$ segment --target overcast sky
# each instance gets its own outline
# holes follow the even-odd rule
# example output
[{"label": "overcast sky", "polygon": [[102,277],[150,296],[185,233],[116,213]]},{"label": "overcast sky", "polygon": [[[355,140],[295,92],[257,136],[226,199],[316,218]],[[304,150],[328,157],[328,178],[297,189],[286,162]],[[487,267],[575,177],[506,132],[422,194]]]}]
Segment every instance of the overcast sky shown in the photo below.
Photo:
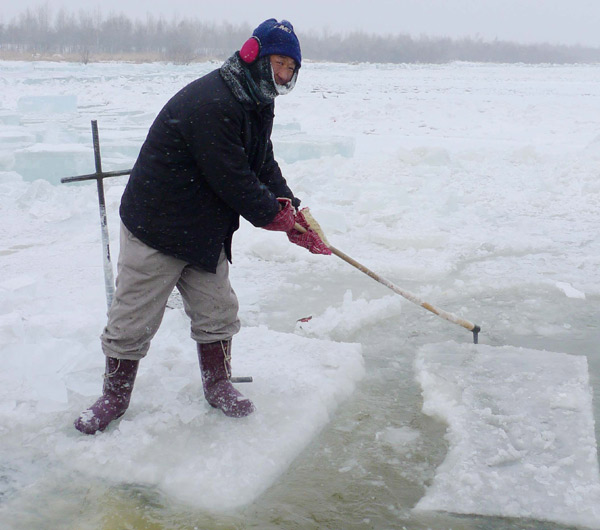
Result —
[{"label": "overcast sky", "polygon": [[0,21],[7,22],[26,9],[47,4],[53,14],[62,6],[71,11],[99,9],[104,16],[112,12],[125,14],[133,18],[145,18],[147,13],[182,18],[196,18],[209,21],[240,23],[246,22],[254,27],[267,18],[285,18],[291,21],[300,37],[303,31],[327,29],[335,33],[356,30],[381,34],[406,33],[413,35],[463,37],[480,37],[487,40],[498,39],[528,43],[541,42],[564,44],[580,44],[600,47],[600,0],[297,0],[293,2],[268,0],[101,0],[0,0]]}]

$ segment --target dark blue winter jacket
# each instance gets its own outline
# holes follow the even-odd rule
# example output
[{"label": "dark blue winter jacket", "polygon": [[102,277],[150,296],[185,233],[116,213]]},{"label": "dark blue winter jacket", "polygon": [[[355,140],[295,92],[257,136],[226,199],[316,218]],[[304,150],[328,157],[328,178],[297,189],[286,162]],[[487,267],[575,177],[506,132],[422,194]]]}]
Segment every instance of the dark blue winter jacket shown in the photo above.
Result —
[{"label": "dark blue winter jacket", "polygon": [[123,223],[136,237],[151,247],[212,272],[216,270],[219,254],[224,245],[230,261],[232,235],[239,226],[240,215],[257,227],[265,226],[273,220],[279,209],[276,197],[288,197],[298,204],[287,184],[274,157],[271,140],[274,106],[238,101],[221,76],[218,69],[191,83],[175,95],[160,112],[151,127],[132,171],[121,202],[120,213]]}]

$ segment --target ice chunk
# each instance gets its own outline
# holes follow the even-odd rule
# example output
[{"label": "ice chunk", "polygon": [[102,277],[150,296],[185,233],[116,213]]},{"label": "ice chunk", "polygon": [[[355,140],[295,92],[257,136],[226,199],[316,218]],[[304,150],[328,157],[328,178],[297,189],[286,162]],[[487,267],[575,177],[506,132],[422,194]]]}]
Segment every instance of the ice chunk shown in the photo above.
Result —
[{"label": "ice chunk", "polygon": [[301,126],[299,122],[295,121],[280,123],[274,123],[273,128],[274,133],[283,132],[292,132],[296,133],[301,131]]},{"label": "ice chunk", "polygon": [[564,282],[556,282],[556,287],[562,291],[563,291],[565,295],[569,298],[584,299],[586,298],[585,293],[574,288],[571,284]]},{"label": "ice chunk", "polygon": [[334,137],[320,136],[310,136],[303,134],[296,134],[282,137],[274,140],[274,150],[276,158],[284,161],[287,163],[292,163],[303,160],[316,159],[328,156],[334,156],[338,155],[343,157],[350,158],[354,157],[355,145],[354,138],[338,136]]},{"label": "ice chunk", "polygon": [[449,448],[445,461],[438,468],[432,484],[417,505],[415,510],[437,510],[459,513],[531,518],[554,521],[564,524],[600,527],[600,485],[591,394],[586,357],[511,347],[494,348],[489,346],[461,345],[450,342],[422,347],[416,360],[417,376],[423,390],[423,412],[447,421]]},{"label": "ice chunk", "polygon": [[403,302],[402,298],[396,295],[389,295],[380,299],[368,300],[360,298],[355,301],[351,290],[346,290],[341,307],[328,307],[323,314],[305,321],[298,321],[296,325],[297,332],[308,336],[313,336],[321,338],[331,338],[335,340],[343,340],[359,330],[383,319],[400,315]]},{"label": "ice chunk", "polygon": [[410,150],[402,148],[398,149],[397,156],[402,163],[417,166],[423,165],[426,166],[448,166],[451,162],[451,158],[449,152],[444,148],[432,146],[420,146]]},{"label": "ice chunk", "polygon": [[289,163],[305,160],[323,158],[321,157],[339,155],[343,157],[350,158],[354,156],[355,144],[354,138],[349,137],[337,136],[332,137],[311,135],[301,132],[301,126],[299,122],[295,121],[289,122],[275,123],[273,127],[273,141],[277,158]]},{"label": "ice chunk", "polygon": [[23,113],[47,114],[58,113],[75,113],[77,110],[77,95],[43,95],[39,96],[23,96],[18,99],[18,112]]},{"label": "ice chunk", "polygon": [[4,126],[0,131],[0,148],[4,149],[17,146],[34,144],[36,138],[35,134],[28,131],[25,127],[17,126]]},{"label": "ice chunk", "polygon": [[11,112],[7,110],[0,110],[0,125],[11,126],[20,126],[20,117],[17,113]]},{"label": "ice chunk", "polygon": [[388,427],[383,431],[376,433],[376,439],[381,441],[392,447],[395,451],[402,453],[410,452],[414,447],[420,436],[420,432],[405,426],[398,428]]},{"label": "ice chunk", "polygon": [[37,144],[14,152],[15,159],[14,170],[23,176],[24,180],[31,181],[39,179],[45,179],[54,184],[59,183],[61,178],[94,172],[94,161],[93,152],[90,147],[77,144]]},{"label": "ice chunk", "polygon": [[[29,132],[26,128],[17,126],[3,126],[0,127],[0,171],[9,171],[13,169],[15,164],[15,150],[21,149],[32,145],[36,140],[35,134]],[[0,116],[0,126],[1,124],[1,114]]]}]

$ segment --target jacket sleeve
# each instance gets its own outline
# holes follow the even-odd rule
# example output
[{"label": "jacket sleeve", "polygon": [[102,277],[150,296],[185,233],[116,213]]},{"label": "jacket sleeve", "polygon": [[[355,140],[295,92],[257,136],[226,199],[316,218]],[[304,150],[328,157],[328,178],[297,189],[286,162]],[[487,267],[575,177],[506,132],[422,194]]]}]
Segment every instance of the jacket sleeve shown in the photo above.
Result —
[{"label": "jacket sleeve", "polygon": [[274,191],[254,173],[250,167],[242,140],[243,112],[228,102],[219,100],[197,105],[191,113],[177,125],[188,147],[194,157],[201,176],[215,195],[221,199],[228,206],[255,226],[261,227],[270,223],[279,211],[276,191],[282,191],[280,186]]}]

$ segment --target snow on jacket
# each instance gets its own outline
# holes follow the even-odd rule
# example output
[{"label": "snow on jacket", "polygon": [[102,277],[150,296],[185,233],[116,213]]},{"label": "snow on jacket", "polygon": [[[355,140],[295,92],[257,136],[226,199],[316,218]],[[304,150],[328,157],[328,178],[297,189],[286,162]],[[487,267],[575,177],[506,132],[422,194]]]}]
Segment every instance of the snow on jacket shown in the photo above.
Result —
[{"label": "snow on jacket", "polygon": [[287,184],[273,155],[271,136],[275,105],[241,101],[236,98],[217,69],[191,83],[175,95],[160,112],[151,127],[132,171],[121,202],[120,213],[123,223],[140,240],[155,249],[201,267],[210,272],[215,272],[220,252],[224,245],[230,262],[232,236],[239,226],[240,215],[257,227],[265,226],[273,220],[279,209],[276,197],[288,197],[298,204]]}]

